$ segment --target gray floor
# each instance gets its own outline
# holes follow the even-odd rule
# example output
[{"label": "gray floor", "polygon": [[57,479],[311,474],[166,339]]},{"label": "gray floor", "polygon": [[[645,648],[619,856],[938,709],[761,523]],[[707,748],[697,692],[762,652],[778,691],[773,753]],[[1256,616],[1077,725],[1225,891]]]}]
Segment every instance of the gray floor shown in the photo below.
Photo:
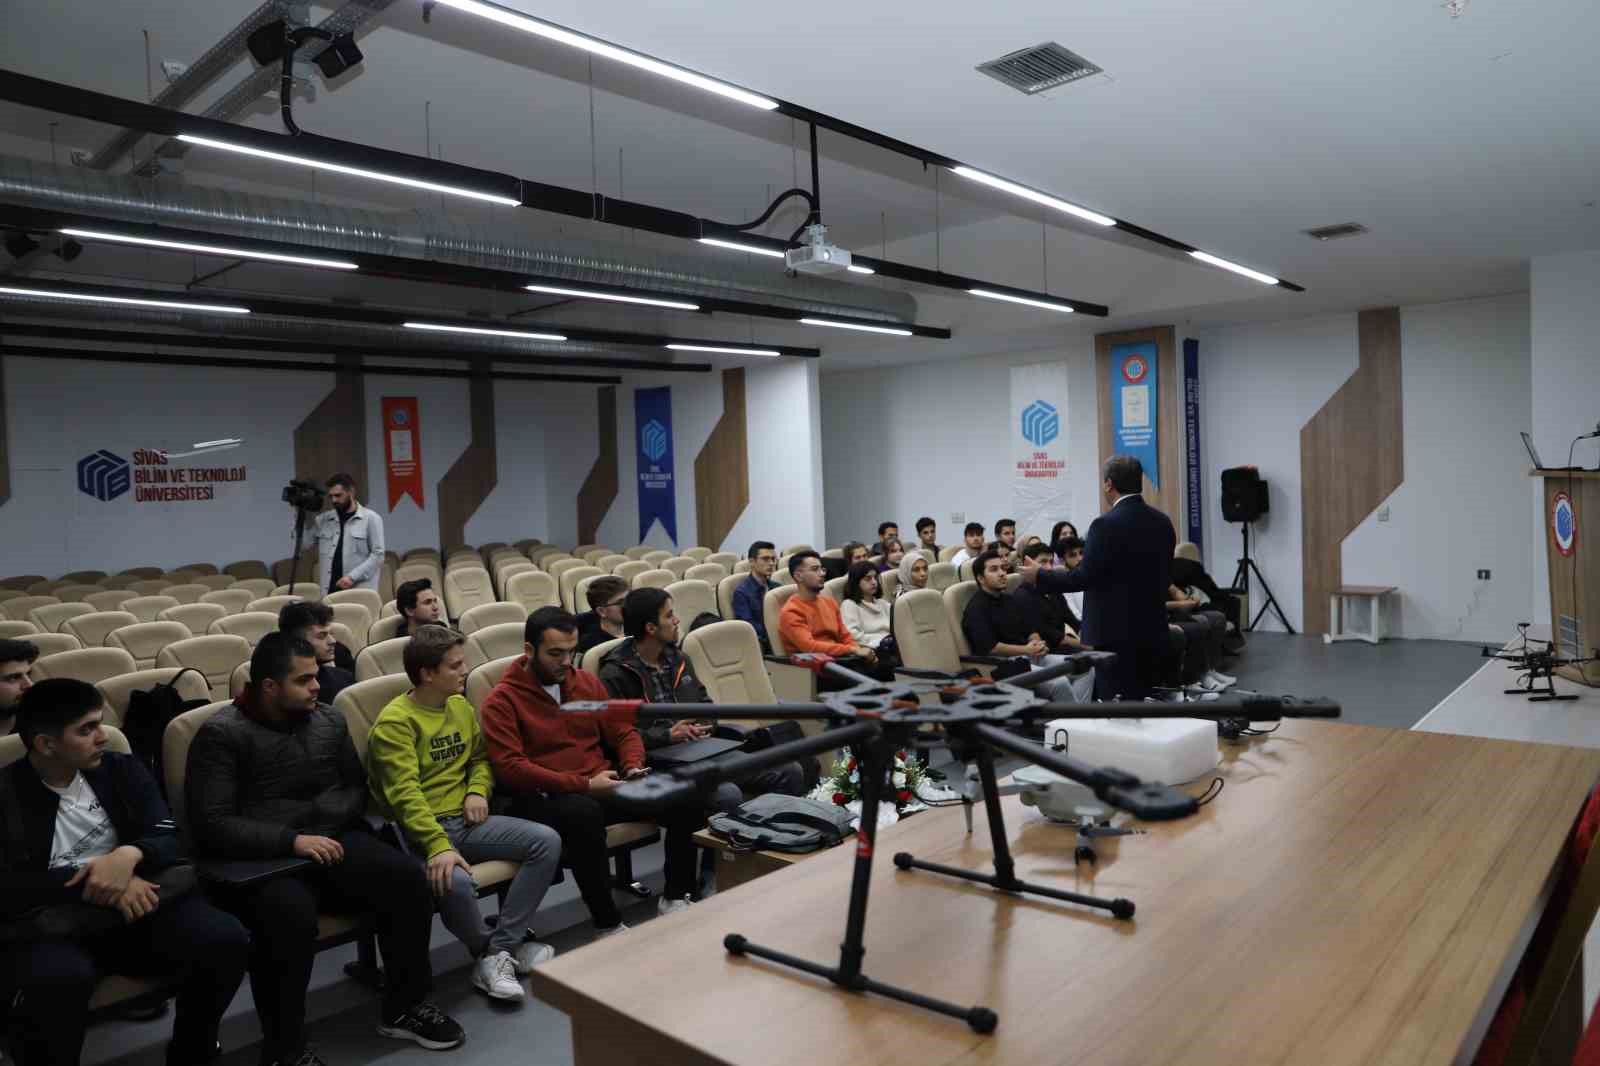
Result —
[{"label": "gray floor", "polygon": [[[313,1047],[333,1066],[445,1062],[465,1066],[514,1062],[522,1066],[568,1066],[573,1058],[566,1016],[532,998],[519,1008],[504,1009],[472,990],[465,951],[436,922],[434,944],[437,1002],[467,1028],[468,1043],[446,1057],[374,1035],[375,999],[367,989],[343,977],[342,966],[353,957],[353,947],[319,955],[310,993]],[[1248,651],[1227,668],[1246,687],[1263,692],[1330,697],[1341,701],[1346,721],[1399,728],[1410,728],[1481,666],[1477,645],[1430,641],[1390,641],[1376,647],[1357,643],[1326,645],[1318,638],[1267,633],[1251,635]],[[148,1023],[109,1022],[92,1027],[83,1060],[87,1066],[160,1066],[171,1016]],[[548,896],[540,932],[564,953],[581,949],[592,937],[592,928],[570,877]],[[258,1030],[247,988],[236,998],[223,1026],[224,1066],[256,1066]],[[636,853],[636,873],[655,888],[660,889],[660,845]],[[655,919],[653,901],[627,910],[629,925]]]}]

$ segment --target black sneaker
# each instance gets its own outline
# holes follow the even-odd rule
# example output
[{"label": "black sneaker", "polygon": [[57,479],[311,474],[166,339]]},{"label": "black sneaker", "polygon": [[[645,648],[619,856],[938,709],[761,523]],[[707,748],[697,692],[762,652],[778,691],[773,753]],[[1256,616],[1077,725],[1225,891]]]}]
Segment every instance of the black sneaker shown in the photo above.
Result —
[{"label": "black sneaker", "polygon": [[460,1025],[430,1003],[423,1001],[391,1021],[378,1025],[377,1032],[381,1035],[393,1038],[410,1040],[427,1049],[434,1050],[444,1050],[459,1046],[464,1040],[464,1032]]},{"label": "black sneaker", "polygon": [[292,1059],[282,1059],[276,1060],[269,1066],[327,1066],[327,1064],[309,1048],[305,1048],[299,1055]]}]

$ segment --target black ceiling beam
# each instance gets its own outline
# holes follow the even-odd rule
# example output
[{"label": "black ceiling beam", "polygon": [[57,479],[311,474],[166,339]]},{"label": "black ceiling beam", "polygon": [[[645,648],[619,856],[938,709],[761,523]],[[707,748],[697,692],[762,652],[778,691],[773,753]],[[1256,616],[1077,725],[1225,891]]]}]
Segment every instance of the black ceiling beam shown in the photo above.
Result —
[{"label": "black ceiling beam", "polygon": [[348,365],[343,363],[314,363],[256,358],[211,359],[117,351],[89,351],[84,349],[22,346],[0,342],[0,354],[58,360],[96,362],[119,362],[140,365],[178,367],[222,367],[281,371],[380,374],[389,376],[470,379],[486,377],[491,379],[571,384],[621,385],[622,377],[608,375],[566,375],[439,368],[422,368],[411,366]]},{"label": "black ceiling beam", "polygon": [[397,348],[287,340],[270,337],[246,337],[140,331],[131,329],[102,329],[51,324],[0,322],[0,337],[24,337],[208,349],[320,355],[471,361],[485,357],[494,362],[523,366],[566,368],[578,370],[599,369],[675,373],[710,373],[714,367],[708,363],[659,362],[607,358],[538,356],[511,352]]}]

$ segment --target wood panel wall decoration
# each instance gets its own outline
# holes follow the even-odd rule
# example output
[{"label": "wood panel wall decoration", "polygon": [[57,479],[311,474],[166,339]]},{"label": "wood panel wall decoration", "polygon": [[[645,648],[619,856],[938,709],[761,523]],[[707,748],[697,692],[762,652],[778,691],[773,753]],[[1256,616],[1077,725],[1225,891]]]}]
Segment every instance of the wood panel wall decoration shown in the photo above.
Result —
[{"label": "wood panel wall decoration", "polygon": [[0,353],[0,505],[4,505],[9,499],[11,488],[9,458],[9,432],[7,422],[7,413],[5,386],[5,364],[4,355]]},{"label": "wood panel wall decoration", "polygon": [[695,459],[694,468],[696,490],[697,542],[720,551],[724,542],[750,501],[745,378],[743,367],[722,371],[724,411]]},{"label": "wood panel wall decoration", "polygon": [[1400,485],[1404,479],[1400,309],[1393,307],[1359,312],[1358,319],[1359,368],[1300,430],[1303,594],[1303,630],[1308,634],[1324,634],[1329,629],[1329,596],[1341,583],[1342,541]]},{"label": "wood panel wall decoration", "polygon": [[471,365],[473,376],[469,381],[469,444],[437,484],[436,493],[441,551],[447,552],[466,543],[465,526],[475,512],[494,490],[497,484],[496,416],[493,383],[489,375],[490,360],[476,358]]},{"label": "wood panel wall decoration", "polygon": [[358,355],[337,356],[333,388],[294,430],[294,477],[321,485],[335,473],[348,472],[357,482],[357,498],[364,501],[378,498],[364,482],[368,472],[366,411],[362,357]]},{"label": "wood panel wall decoration", "polygon": [[618,432],[618,389],[612,385],[598,389],[598,455],[577,495],[578,541],[585,544],[598,543],[598,529],[619,493]]},{"label": "wood panel wall decoration", "polygon": [[[1157,385],[1158,389],[1157,440],[1161,483],[1158,487],[1146,475],[1143,494],[1147,503],[1167,514],[1177,530],[1183,528],[1186,473],[1184,458],[1183,382],[1174,326],[1163,326],[1130,331],[1096,335],[1096,406],[1098,417],[1099,460],[1097,464],[1096,483],[1100,482],[1098,470],[1113,453],[1113,413],[1109,410],[1113,346],[1153,341],[1157,347]],[[1081,532],[1087,529],[1087,521],[1076,521]],[[1102,496],[1100,503],[1102,513],[1107,509]]]}]

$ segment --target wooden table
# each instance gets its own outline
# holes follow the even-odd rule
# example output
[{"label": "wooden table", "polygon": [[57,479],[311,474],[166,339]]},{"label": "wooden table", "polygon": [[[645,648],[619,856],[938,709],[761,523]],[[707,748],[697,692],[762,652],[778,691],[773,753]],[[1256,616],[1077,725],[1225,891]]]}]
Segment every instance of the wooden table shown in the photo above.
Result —
[{"label": "wooden table", "polygon": [[[704,828],[692,835],[697,848],[713,853],[715,863],[714,869],[718,894],[760,877],[785,869],[799,861],[826,854],[832,849],[807,853],[789,853],[773,851],[736,851],[729,847],[727,842]],[[854,837],[852,833],[840,846],[850,845],[853,851]]]},{"label": "wooden table", "polygon": [[1393,1063],[1413,1066],[1469,1060],[1532,931],[1568,830],[1600,771],[1596,751],[1302,720],[1235,752],[1218,772],[1229,782],[1216,801],[1188,820],[1146,825],[1151,833],[1106,847],[1097,871],[1081,875],[1073,869],[1071,832],[1006,798],[1009,837],[1021,877],[1136,900],[1138,917],[1126,923],[1061,904],[1022,899],[889,864],[893,850],[972,869],[988,864],[987,836],[965,834],[959,810],[933,810],[882,834],[866,933],[868,975],[960,1003],[984,1004],[1000,1012],[999,1029],[986,1038],[953,1020],[884,999],[850,994],[796,972],[726,955],[721,940],[729,932],[830,964],[837,961],[853,849],[835,849],[670,916],[556,959],[533,972],[533,992],[572,1017],[576,1066],[622,1063],[877,1066],[882,1063],[1110,1066]]}]

